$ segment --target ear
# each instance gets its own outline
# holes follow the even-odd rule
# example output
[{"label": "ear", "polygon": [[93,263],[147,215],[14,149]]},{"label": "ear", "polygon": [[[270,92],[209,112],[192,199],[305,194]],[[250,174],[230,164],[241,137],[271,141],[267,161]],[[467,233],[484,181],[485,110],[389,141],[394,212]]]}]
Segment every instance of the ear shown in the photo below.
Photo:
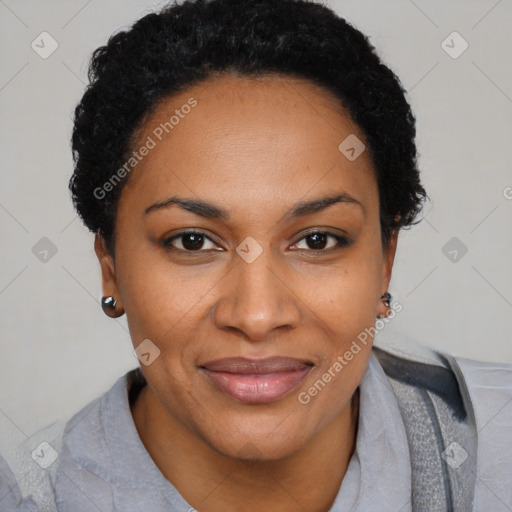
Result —
[{"label": "ear", "polygon": [[116,308],[119,312],[124,311],[120,298],[117,286],[117,278],[114,258],[107,249],[104,238],[98,233],[95,235],[94,248],[100,264],[102,276],[102,286],[103,296],[113,296],[117,304]]},{"label": "ear", "polygon": [[[396,250],[398,241],[399,229],[395,229],[391,234],[388,245],[384,250],[383,254],[381,287],[380,292],[381,296],[387,292],[389,287]],[[386,316],[388,309],[381,300],[379,308],[378,314]]]}]

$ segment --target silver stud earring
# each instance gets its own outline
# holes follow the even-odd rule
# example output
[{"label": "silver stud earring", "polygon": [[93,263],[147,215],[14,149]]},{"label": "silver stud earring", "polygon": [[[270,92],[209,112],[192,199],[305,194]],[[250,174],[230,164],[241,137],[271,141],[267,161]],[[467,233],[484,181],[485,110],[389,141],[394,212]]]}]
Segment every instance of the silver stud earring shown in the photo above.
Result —
[{"label": "silver stud earring", "polygon": [[108,309],[115,309],[117,303],[113,296],[104,296],[106,297],[102,297],[101,302],[102,308],[104,311]]},{"label": "silver stud earring", "polygon": [[391,293],[387,292],[380,297],[381,299],[387,307],[389,307],[391,303],[392,299]]},{"label": "silver stud earring", "polygon": [[[389,308],[392,300],[392,297],[390,293],[388,292],[387,292],[380,297],[386,307]],[[379,314],[376,318],[380,319],[384,318],[387,314],[386,312],[386,315]]]},{"label": "silver stud earring", "polygon": [[122,315],[124,311],[116,311],[117,302],[113,296],[106,296],[101,298],[101,306],[104,313],[108,316],[112,318],[116,318]]}]

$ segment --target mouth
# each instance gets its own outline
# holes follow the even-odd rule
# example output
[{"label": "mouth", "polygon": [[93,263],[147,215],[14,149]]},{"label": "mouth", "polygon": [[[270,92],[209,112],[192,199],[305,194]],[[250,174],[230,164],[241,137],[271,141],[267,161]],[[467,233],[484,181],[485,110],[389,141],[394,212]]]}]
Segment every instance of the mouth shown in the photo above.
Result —
[{"label": "mouth", "polygon": [[288,394],[302,383],[313,367],[313,363],[307,361],[280,356],[256,360],[243,358],[229,358],[212,361],[200,366],[200,370],[211,383],[230,397],[246,404],[268,403],[278,400]]}]

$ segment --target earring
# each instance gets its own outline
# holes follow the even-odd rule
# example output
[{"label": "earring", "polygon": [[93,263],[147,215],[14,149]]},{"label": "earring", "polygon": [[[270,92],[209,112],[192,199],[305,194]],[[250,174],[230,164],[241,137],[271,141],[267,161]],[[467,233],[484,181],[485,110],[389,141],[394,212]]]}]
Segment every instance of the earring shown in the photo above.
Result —
[{"label": "earring", "polygon": [[[380,297],[386,307],[389,308],[392,300],[392,297],[390,293],[388,292],[386,292]],[[386,317],[389,312],[387,309],[386,314],[380,314],[376,317],[379,319]]]},{"label": "earring", "polygon": [[392,296],[391,295],[389,292],[387,292],[380,297],[381,299],[387,307],[389,307],[392,300]]},{"label": "earring", "polygon": [[124,311],[116,311],[117,302],[113,296],[106,296],[101,298],[101,306],[104,313],[108,316],[112,318],[116,318],[122,315]]}]

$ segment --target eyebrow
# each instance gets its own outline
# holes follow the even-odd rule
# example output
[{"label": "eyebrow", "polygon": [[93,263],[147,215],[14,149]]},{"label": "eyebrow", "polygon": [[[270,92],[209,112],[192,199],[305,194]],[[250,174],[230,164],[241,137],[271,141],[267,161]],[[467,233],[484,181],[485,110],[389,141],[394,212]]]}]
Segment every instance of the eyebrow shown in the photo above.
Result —
[{"label": "eyebrow", "polygon": [[[152,212],[161,210],[173,205],[177,205],[182,209],[190,212],[202,217],[227,221],[230,219],[229,213],[225,210],[213,204],[204,201],[174,196],[153,204],[146,208],[144,214],[148,214]],[[341,203],[346,203],[358,205],[364,211],[363,205],[356,199],[345,193],[334,195],[328,195],[308,201],[303,201],[296,204],[284,215],[285,220],[293,220],[300,217],[319,212],[334,204]]]}]

